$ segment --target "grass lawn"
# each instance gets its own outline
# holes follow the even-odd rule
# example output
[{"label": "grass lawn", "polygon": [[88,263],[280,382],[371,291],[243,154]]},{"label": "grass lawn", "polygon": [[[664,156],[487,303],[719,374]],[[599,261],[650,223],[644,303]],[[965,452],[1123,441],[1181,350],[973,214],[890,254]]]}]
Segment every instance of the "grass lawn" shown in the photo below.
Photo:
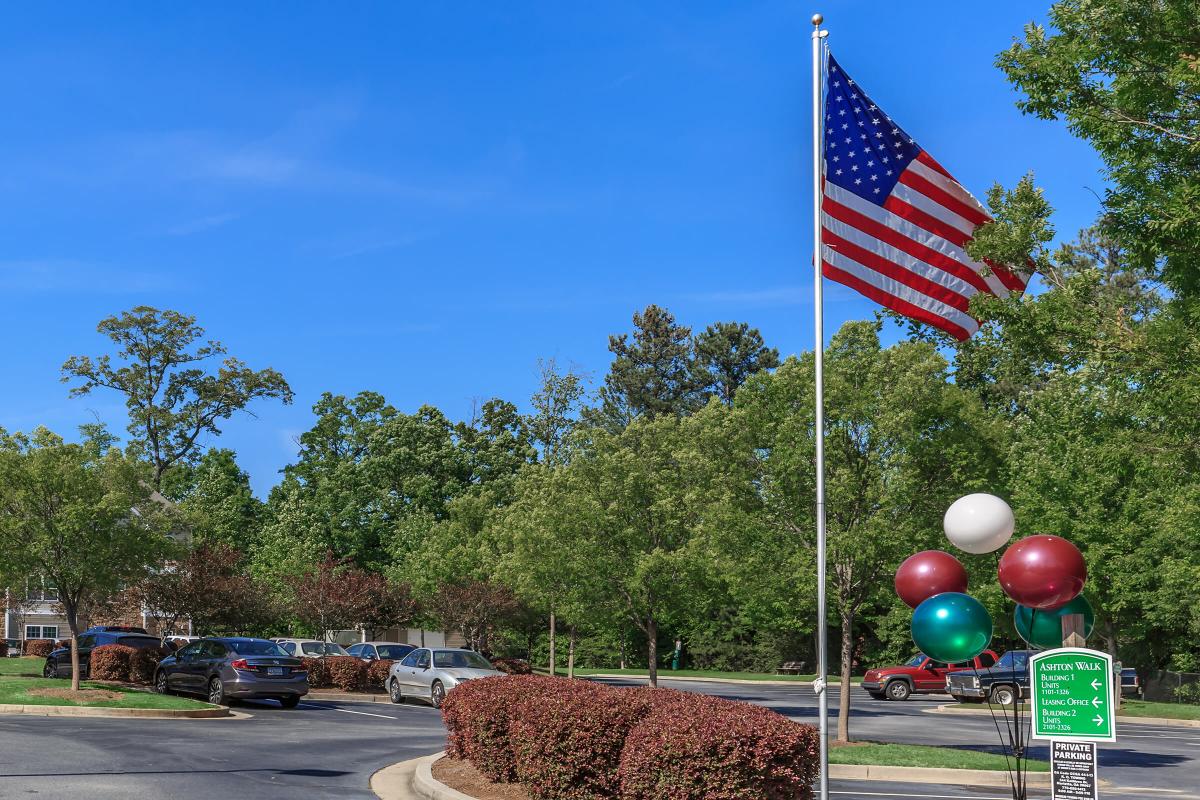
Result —
[{"label": "grass lawn", "polygon": [[208,704],[194,700],[170,695],[162,695],[120,687],[84,681],[80,688],[103,689],[119,693],[123,696],[119,699],[90,703],[81,703],[58,697],[30,695],[28,690],[39,689],[69,689],[70,681],[57,679],[0,677],[0,704],[88,706],[110,708],[137,708],[187,710],[210,708]]},{"label": "grass lawn", "polygon": [[[1007,761],[1003,755],[957,748],[883,743],[864,743],[830,747],[830,763],[841,764],[991,770],[1008,771],[1011,760]],[[1049,772],[1049,762],[1030,760],[1028,764],[1028,772]]]},{"label": "grass lawn", "polygon": [[24,674],[41,675],[45,662],[45,658],[32,657],[8,658],[0,658],[0,676],[10,676]]},{"label": "grass lawn", "polygon": [[1117,716],[1143,717],[1155,717],[1175,719],[1200,720],[1200,705],[1177,703],[1150,702],[1130,699],[1125,699]]},{"label": "grass lawn", "polygon": [[[659,669],[658,674],[659,679],[669,679],[673,677],[706,678],[735,679],[739,680],[782,681],[809,682],[815,678],[814,674],[798,675],[781,675],[765,673],[705,670],[679,670]],[[635,677],[647,677],[648,672],[644,669],[575,668],[576,676],[585,676],[602,674]],[[565,669],[559,669],[559,675],[565,675]],[[855,678],[851,683],[858,683],[859,679]],[[836,685],[836,678],[829,682]]]}]

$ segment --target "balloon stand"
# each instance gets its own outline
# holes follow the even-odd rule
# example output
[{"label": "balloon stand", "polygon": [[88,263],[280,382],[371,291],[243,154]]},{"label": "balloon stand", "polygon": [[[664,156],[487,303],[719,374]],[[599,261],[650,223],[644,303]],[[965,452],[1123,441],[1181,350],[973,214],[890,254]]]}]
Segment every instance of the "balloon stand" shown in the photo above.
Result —
[{"label": "balloon stand", "polygon": [[[994,626],[986,607],[968,593],[968,573],[960,561],[948,552],[929,549],[912,555],[897,568],[894,584],[898,597],[912,609],[911,632],[913,641],[925,656],[946,664],[970,663],[976,678],[976,688],[983,691],[1008,768],[1013,800],[1027,800],[1027,778],[1031,720],[1022,704],[1027,698],[1016,653],[1007,662],[1012,674],[1005,676],[1000,662],[987,668],[992,685],[984,687],[977,658],[992,644]],[[1081,593],[1087,578],[1086,564],[1080,551],[1067,540],[1051,535],[1031,535],[1009,545],[999,560],[996,576],[1003,591],[1015,604],[1012,620],[1018,635],[1032,649],[1050,649],[1062,646],[1065,631],[1069,626],[1085,639],[1094,624],[1094,611]],[[1015,526],[1014,514],[1006,501],[989,494],[970,494],[953,502],[942,522],[948,541],[961,551],[975,555],[997,552],[1011,540]]]}]

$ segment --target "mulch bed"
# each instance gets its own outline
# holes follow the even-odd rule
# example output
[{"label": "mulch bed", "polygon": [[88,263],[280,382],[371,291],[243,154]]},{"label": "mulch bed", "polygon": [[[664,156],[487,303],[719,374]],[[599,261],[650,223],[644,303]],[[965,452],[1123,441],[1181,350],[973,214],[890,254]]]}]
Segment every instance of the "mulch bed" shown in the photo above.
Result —
[{"label": "mulch bed", "polygon": [[105,702],[121,700],[125,696],[122,693],[103,689],[84,689],[73,691],[69,689],[47,688],[31,689],[25,693],[31,696],[50,697],[84,703]]},{"label": "mulch bed", "polygon": [[432,764],[432,774],[435,779],[460,792],[481,800],[530,800],[530,796],[520,784],[495,783],[480,774],[470,762],[443,757]]}]

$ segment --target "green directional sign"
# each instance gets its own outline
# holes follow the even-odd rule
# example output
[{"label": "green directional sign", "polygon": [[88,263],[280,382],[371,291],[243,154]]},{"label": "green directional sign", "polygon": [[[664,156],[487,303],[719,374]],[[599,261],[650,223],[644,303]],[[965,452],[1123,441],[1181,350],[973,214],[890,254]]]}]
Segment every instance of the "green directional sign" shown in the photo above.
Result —
[{"label": "green directional sign", "polygon": [[1038,653],[1030,659],[1031,712],[1034,738],[1085,741],[1115,741],[1115,711],[1112,660],[1108,654],[1083,648],[1062,648]]}]

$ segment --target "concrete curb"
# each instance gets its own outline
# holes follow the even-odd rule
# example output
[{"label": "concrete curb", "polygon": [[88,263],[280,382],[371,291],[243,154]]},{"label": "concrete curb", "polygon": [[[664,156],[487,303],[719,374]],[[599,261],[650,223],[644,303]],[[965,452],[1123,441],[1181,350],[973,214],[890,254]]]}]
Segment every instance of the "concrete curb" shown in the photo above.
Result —
[{"label": "concrete curb", "polygon": [[315,691],[311,691],[302,699],[307,700],[317,700],[370,703],[391,703],[388,694]]},{"label": "concrete curb", "polygon": [[219,718],[232,716],[229,708],[222,706],[214,708],[187,710],[132,708],[114,708],[73,706],[0,704],[0,714],[9,715],[114,718],[206,719]]},{"label": "concrete curb", "polygon": [[[967,786],[1006,787],[1010,785],[1009,773],[1002,771],[835,764],[830,766],[830,778],[837,780],[855,780]],[[370,778],[370,788],[382,800],[476,800],[436,780],[432,775],[432,765],[444,755],[443,751],[432,755],[397,763],[376,772]],[[1036,788],[1045,788],[1051,785],[1050,773],[1031,773],[1027,774],[1027,785]],[[1111,786],[1106,780],[1101,785]]]},{"label": "concrete curb", "polygon": [[[854,765],[832,764],[830,768],[830,778],[841,780],[858,780],[974,786],[1010,786],[1010,773],[1003,771],[865,765]],[[1041,788],[1051,786],[1050,773],[1027,772],[1027,786]]]},{"label": "concrete curb", "polygon": [[[1190,728],[1200,728],[1200,720],[1184,720],[1168,718],[1130,716],[1118,714],[1117,719],[1121,724],[1146,725],[1157,725]],[[949,705],[940,705],[931,709],[924,709],[922,713],[935,713],[953,715],[968,715],[990,716],[991,712],[983,708],[960,708]]]}]

